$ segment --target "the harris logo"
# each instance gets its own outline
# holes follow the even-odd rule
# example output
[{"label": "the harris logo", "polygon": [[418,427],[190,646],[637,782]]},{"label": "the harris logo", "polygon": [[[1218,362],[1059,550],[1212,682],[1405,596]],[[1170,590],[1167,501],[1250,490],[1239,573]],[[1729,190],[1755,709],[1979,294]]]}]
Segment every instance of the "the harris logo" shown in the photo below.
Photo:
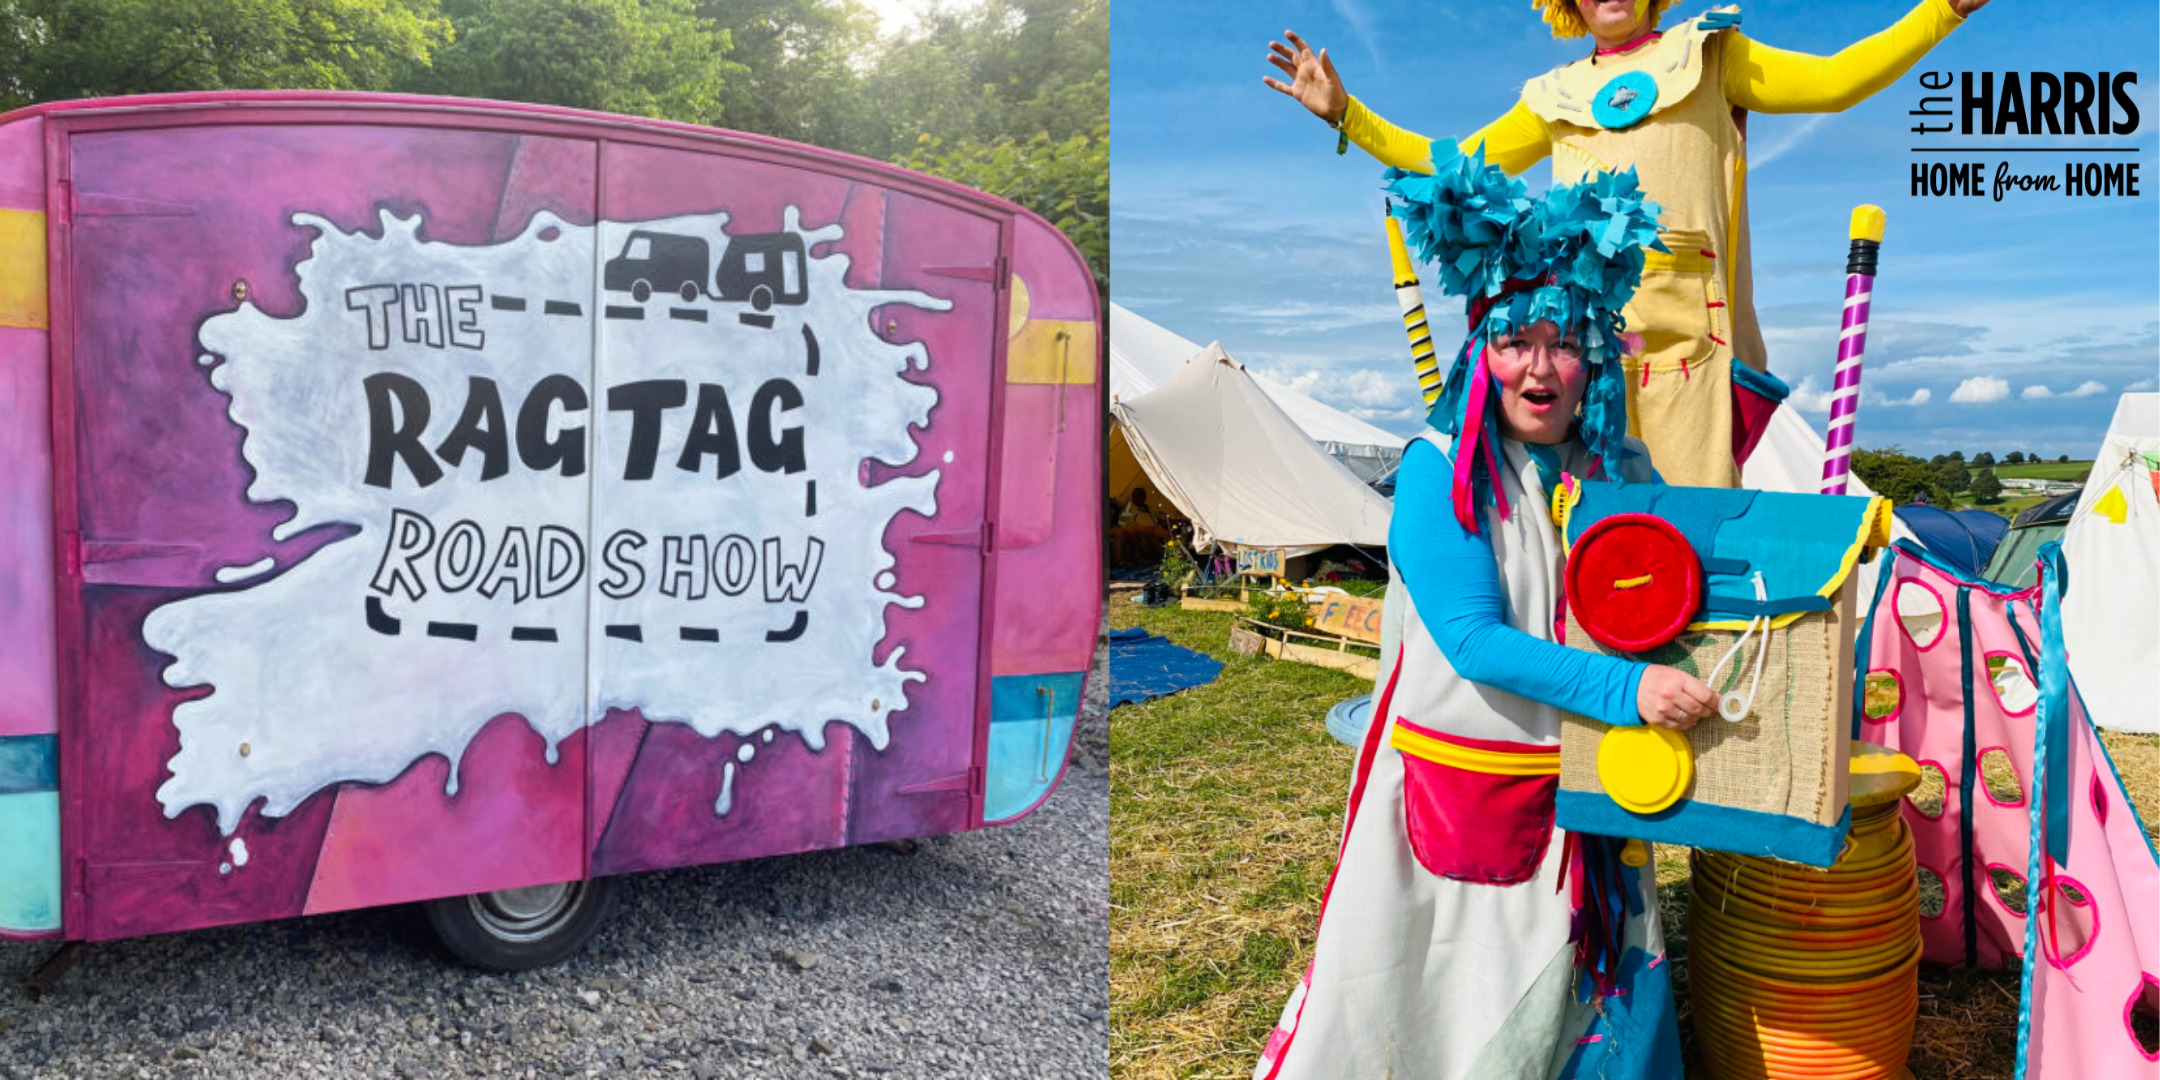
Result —
[{"label": "the harris logo", "polygon": [[[2136,72],[1929,71],[1917,76],[1923,93],[1910,113],[1918,140],[1910,166],[1910,192],[1914,197],[1986,196],[1998,202],[2010,193],[2035,192],[2081,197],[2138,197],[2141,193],[2139,149],[2117,140],[2136,133],[2142,120],[2132,92],[2139,79]],[[1928,146],[1930,136],[1980,137],[1985,142]],[[2059,163],[2013,164],[2014,155],[2059,155]]]}]

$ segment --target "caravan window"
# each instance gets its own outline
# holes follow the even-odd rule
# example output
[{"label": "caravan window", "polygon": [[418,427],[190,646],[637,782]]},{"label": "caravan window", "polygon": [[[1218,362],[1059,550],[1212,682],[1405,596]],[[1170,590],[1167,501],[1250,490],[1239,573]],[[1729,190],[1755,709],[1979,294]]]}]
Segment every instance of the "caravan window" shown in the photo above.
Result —
[{"label": "caravan window", "polygon": [[631,260],[643,261],[651,259],[651,241],[649,236],[640,235],[632,237],[624,252],[624,257]]},{"label": "caravan window", "polygon": [[765,269],[765,253],[754,251],[745,254],[744,263],[744,269],[746,273],[754,275],[763,273]]},{"label": "caravan window", "polygon": [[781,293],[785,296],[795,296],[801,292],[801,258],[799,253],[794,251],[784,251],[781,258],[782,278]]}]

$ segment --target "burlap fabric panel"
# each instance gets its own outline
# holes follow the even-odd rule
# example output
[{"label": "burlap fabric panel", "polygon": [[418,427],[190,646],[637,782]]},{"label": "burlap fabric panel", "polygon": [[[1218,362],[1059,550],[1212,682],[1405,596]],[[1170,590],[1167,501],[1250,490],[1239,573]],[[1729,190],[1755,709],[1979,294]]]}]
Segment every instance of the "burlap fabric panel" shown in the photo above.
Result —
[{"label": "burlap fabric panel", "polygon": [[[1734,723],[1713,715],[1686,733],[1694,753],[1695,776],[1684,797],[1698,802],[1786,816],[1827,825],[1837,822],[1847,802],[1855,584],[1848,576],[1830,612],[1809,613],[1768,636],[1761,681],[1748,715]],[[1704,680],[1718,693],[1747,693],[1765,634],[1758,629],[1711,683],[1708,677],[1742,631],[1688,630],[1663,647],[1641,654],[1616,653],[1593,641],[1568,613],[1566,643],[1572,647],[1677,668]],[[1567,791],[1605,793],[1597,775],[1597,746],[1611,726],[1570,713],[1563,721],[1561,788]]]}]

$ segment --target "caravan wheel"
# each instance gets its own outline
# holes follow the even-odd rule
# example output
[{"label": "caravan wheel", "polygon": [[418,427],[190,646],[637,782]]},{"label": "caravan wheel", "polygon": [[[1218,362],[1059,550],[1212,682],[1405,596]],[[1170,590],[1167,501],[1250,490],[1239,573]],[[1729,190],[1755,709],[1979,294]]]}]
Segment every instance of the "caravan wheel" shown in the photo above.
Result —
[{"label": "caravan wheel", "polygon": [[424,904],[428,920],[436,936],[453,955],[473,966],[496,971],[520,971],[555,964],[581,950],[597,932],[614,907],[617,886],[614,879],[594,879],[438,899]]}]

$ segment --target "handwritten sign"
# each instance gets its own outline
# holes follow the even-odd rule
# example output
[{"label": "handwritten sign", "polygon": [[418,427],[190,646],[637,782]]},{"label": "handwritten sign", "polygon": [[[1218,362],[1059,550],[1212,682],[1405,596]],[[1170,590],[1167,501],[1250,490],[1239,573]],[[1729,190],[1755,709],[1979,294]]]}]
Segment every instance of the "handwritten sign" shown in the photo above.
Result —
[{"label": "handwritten sign", "polygon": [[1237,570],[1241,574],[1281,576],[1282,572],[1282,553],[1278,550],[1256,550],[1242,549],[1237,552]]},{"label": "handwritten sign", "polygon": [[1356,597],[1345,594],[1329,594],[1310,603],[1312,622],[1316,629],[1363,641],[1379,642],[1381,638],[1382,597]]}]

